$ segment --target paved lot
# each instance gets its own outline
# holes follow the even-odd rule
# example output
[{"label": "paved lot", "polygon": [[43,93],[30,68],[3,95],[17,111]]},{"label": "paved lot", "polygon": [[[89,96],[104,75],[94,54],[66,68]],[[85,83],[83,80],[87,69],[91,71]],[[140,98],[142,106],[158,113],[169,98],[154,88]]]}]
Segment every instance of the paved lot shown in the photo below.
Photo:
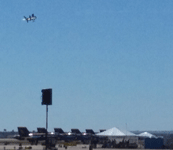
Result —
[{"label": "paved lot", "polygon": [[[66,149],[63,147],[63,148],[56,146],[57,149],[58,147],[58,150],[85,150],[89,150],[89,145],[79,145],[75,146],[70,146]],[[14,144],[12,145],[0,145],[0,150],[15,150],[13,149],[17,150],[19,149],[19,145],[14,145]],[[38,146],[33,145],[31,150],[43,150],[43,146],[41,145],[36,145]],[[118,149],[106,148],[108,149],[103,148],[105,149],[101,148],[96,148],[98,149],[92,149],[95,150],[118,150]],[[143,150],[141,149],[119,149],[121,150]],[[24,145],[22,146],[23,150],[25,150],[25,146],[26,147],[31,145]]]}]

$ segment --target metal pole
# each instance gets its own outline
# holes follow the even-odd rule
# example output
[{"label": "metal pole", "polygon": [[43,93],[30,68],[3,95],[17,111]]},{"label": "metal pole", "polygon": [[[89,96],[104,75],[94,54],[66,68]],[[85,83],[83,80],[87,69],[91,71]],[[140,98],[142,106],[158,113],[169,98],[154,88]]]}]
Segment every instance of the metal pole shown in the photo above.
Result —
[{"label": "metal pole", "polygon": [[126,137],[127,135],[127,122],[126,124]]},{"label": "metal pole", "polygon": [[48,128],[48,105],[46,105],[46,131]]},{"label": "metal pole", "polygon": [[46,145],[46,150],[47,150],[48,142],[47,137],[48,125],[48,105],[46,105],[46,143],[45,141]]}]

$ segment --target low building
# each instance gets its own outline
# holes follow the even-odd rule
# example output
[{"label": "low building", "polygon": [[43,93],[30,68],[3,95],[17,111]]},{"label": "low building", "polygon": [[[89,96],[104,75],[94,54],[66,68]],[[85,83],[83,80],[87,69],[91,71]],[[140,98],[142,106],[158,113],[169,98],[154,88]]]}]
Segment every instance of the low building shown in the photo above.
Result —
[{"label": "low building", "polygon": [[150,149],[159,149],[164,148],[164,142],[163,138],[159,137],[156,136],[148,132],[144,132],[138,135],[139,137],[139,142],[141,146],[141,148]]}]

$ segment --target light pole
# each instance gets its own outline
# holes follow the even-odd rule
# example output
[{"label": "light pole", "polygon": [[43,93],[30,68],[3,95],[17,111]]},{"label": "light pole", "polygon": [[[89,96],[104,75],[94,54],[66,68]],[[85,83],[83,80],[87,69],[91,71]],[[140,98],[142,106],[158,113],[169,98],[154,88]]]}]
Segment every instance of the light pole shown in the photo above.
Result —
[{"label": "light pole", "polygon": [[48,105],[52,105],[52,89],[42,89],[41,93],[42,91],[42,105],[46,105],[46,139],[45,137],[46,150],[47,150],[48,144],[47,131],[48,133]]}]

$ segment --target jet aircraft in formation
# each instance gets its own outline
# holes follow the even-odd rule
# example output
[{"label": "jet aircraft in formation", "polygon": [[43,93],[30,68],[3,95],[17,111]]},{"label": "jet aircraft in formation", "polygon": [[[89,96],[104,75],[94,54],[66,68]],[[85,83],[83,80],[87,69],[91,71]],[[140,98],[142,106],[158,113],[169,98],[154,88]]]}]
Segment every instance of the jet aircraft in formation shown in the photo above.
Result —
[{"label": "jet aircraft in formation", "polygon": [[35,19],[37,19],[36,15],[35,17],[34,14],[32,14],[32,15],[28,17],[28,18],[24,16],[24,17],[28,24],[28,21],[33,21],[34,23]]}]

